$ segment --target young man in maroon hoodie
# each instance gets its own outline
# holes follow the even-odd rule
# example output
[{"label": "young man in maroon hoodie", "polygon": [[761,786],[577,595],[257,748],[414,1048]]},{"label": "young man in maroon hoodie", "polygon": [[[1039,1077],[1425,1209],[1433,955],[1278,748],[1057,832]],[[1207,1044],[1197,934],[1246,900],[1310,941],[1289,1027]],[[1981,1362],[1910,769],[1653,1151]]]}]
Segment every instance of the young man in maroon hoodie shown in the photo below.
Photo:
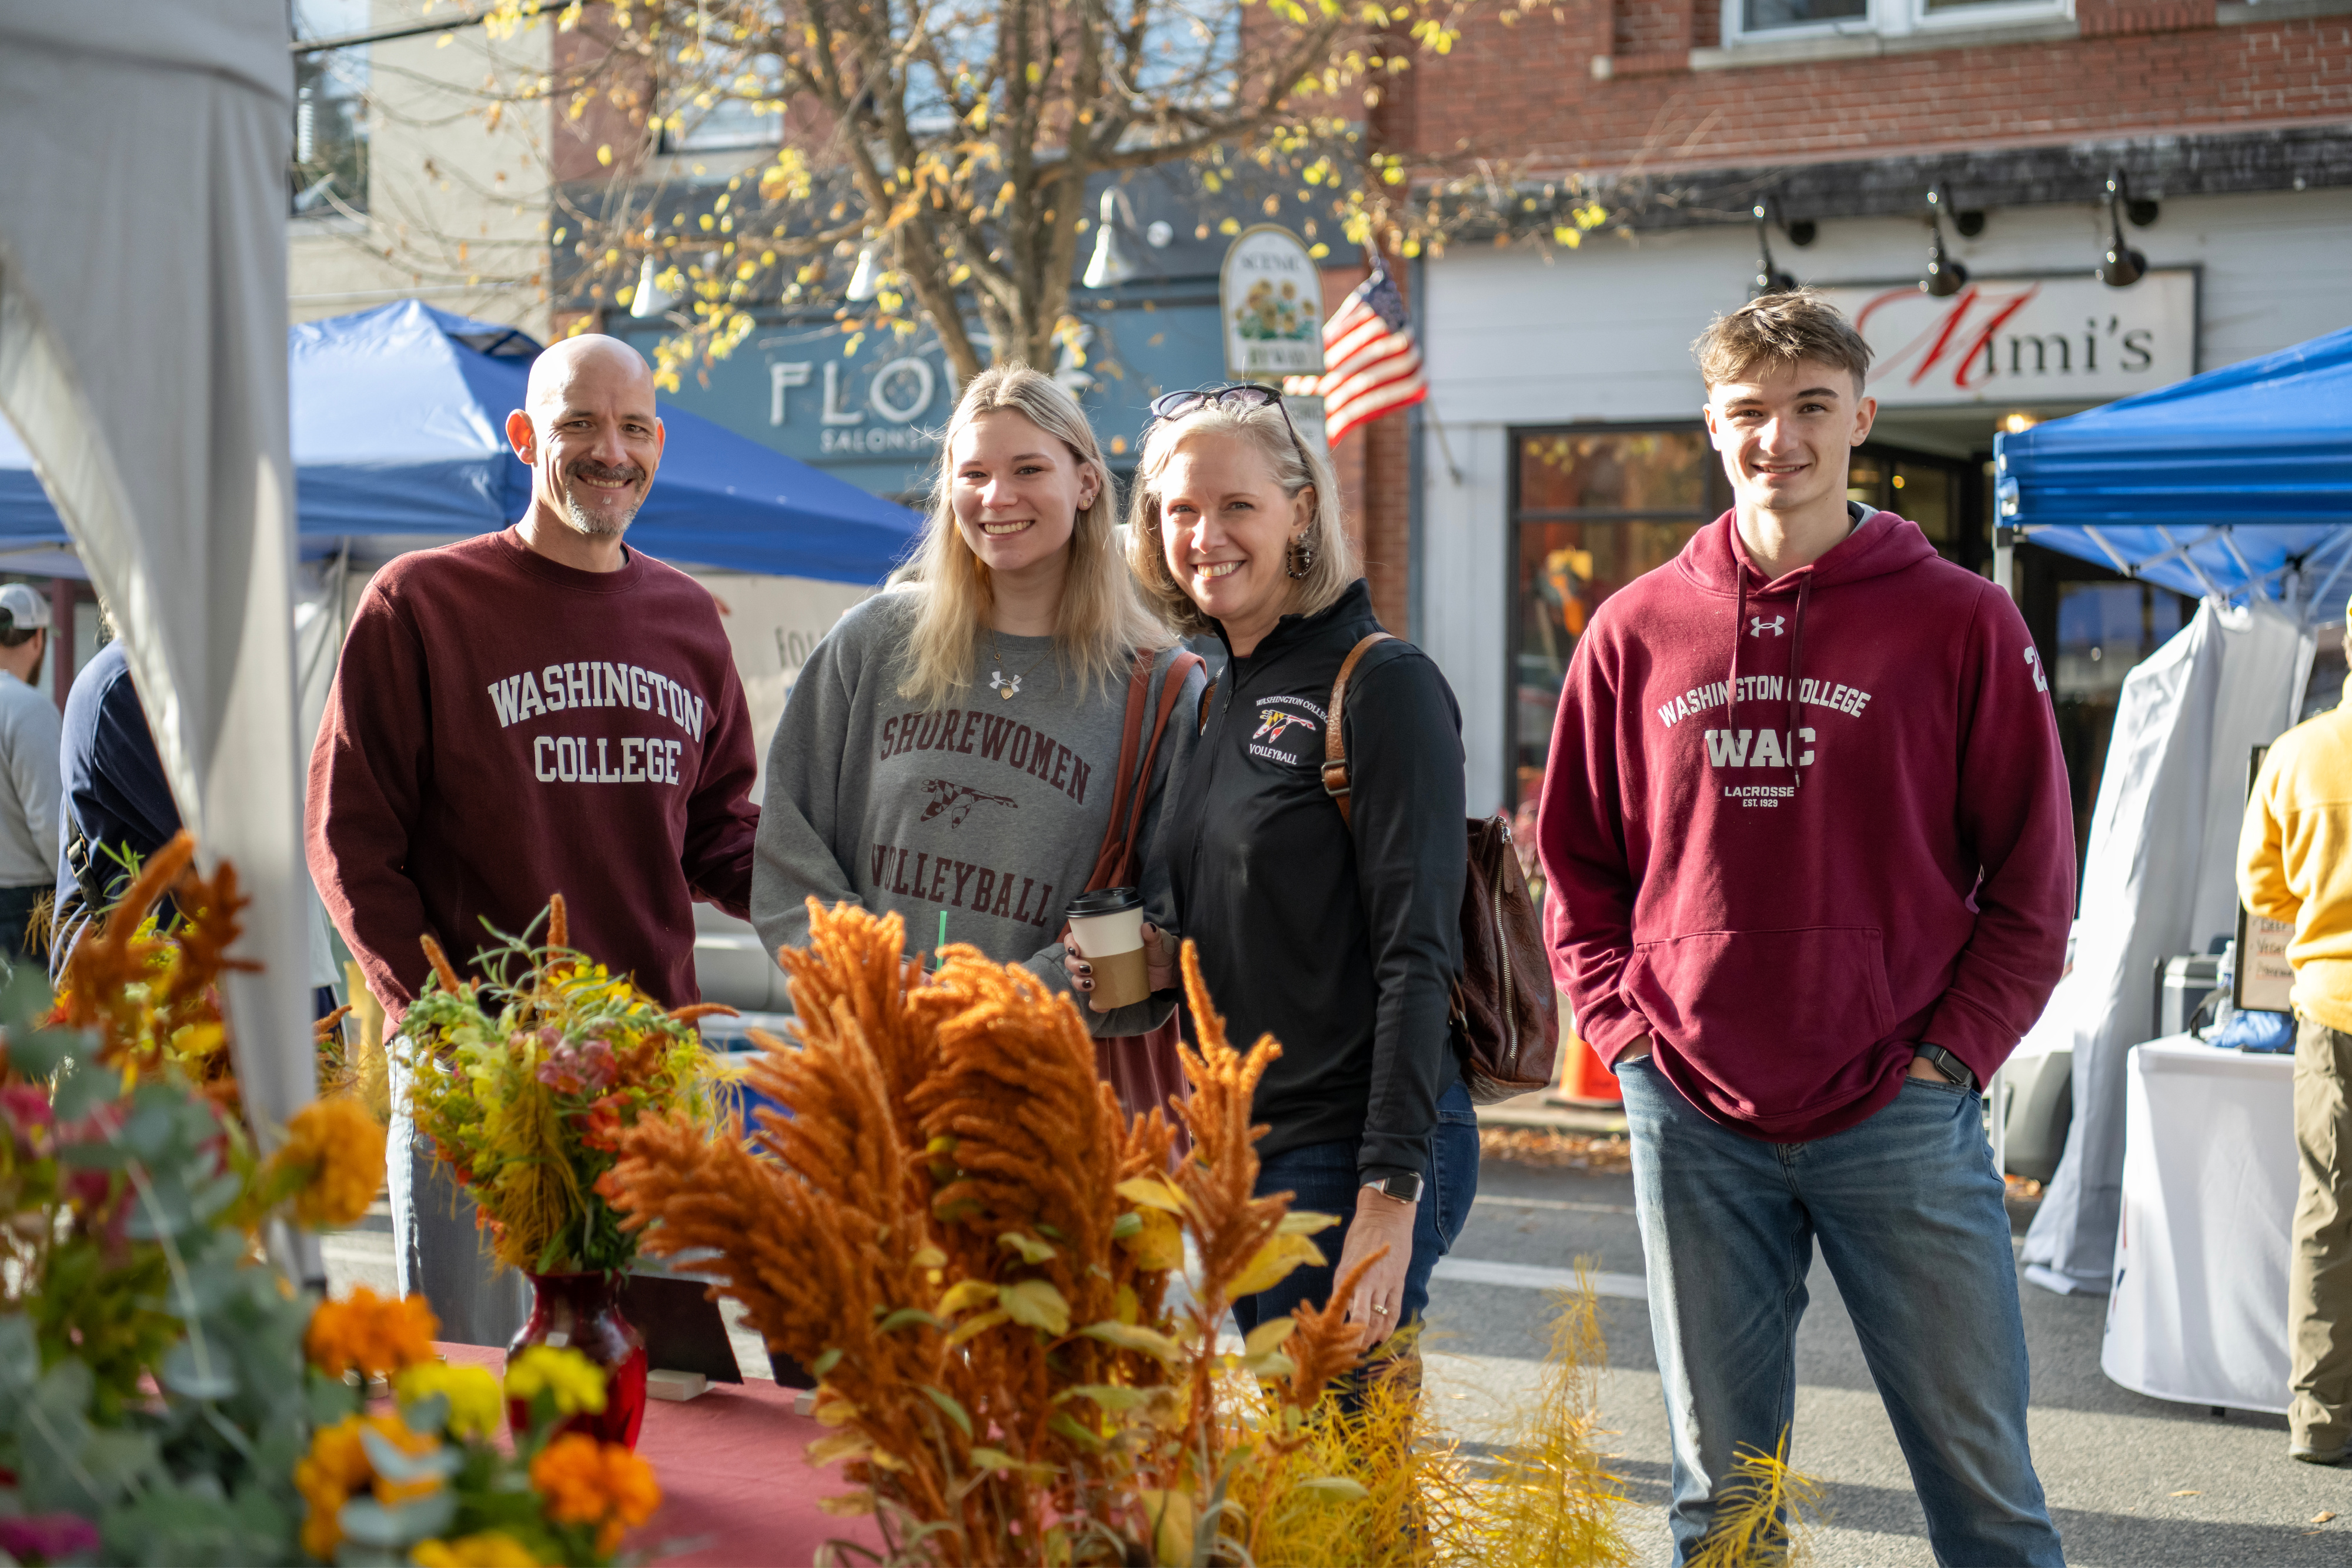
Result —
[{"label": "young man in maroon hoodie", "polygon": [[[695,1002],[693,899],[747,915],[757,811],[748,797],[756,766],[746,702],[711,595],[689,577],[625,546],[623,537],[654,481],[664,443],[651,371],[634,348],[606,336],[562,340],[539,356],[506,434],[533,475],[530,511],[507,530],[398,558],[371,580],[349,630],[310,766],[307,809],[309,865],[328,910],[394,1025],[429,972],[419,937],[432,934],[462,969],[505,934],[523,934],[556,892],[566,895],[571,944],[672,1007]],[[500,1343],[520,1322],[520,1282],[485,1275],[470,1219],[427,1151],[391,1164],[399,1287],[425,1291],[453,1340]]]},{"label": "young man in maroon hoodie", "polygon": [[1563,690],[1538,829],[1555,968],[1584,1037],[1619,1074],[1629,1124],[1654,1335],[1672,1428],[1675,1562],[1695,1551],[1741,1446],[1773,1451],[1794,1417],[1794,1340],[1816,1239],[1849,1311],[1919,1493],[1937,1561],[1965,1568],[2063,1563],[2027,1446],[2028,1368],[2001,1180],[1990,1157],[1979,1091],[2037,1016],[2060,974],[2074,896],[2070,798],[2042,665],[2020,614],[2000,590],[1937,557],[1914,523],[1846,500],[1849,450],[1867,438],[1876,404],[1862,392],[1870,350],[1818,295],[1769,295],[1716,322],[1696,346],[1709,395],[1705,416],[1737,501],[1673,560],[1606,601],[1576,648]]}]

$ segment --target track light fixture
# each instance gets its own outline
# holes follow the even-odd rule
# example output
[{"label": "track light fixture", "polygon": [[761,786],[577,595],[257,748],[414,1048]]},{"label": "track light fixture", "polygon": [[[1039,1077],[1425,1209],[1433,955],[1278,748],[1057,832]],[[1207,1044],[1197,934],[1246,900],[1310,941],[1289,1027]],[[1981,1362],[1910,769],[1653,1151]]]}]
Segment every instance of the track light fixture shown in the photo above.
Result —
[{"label": "track light fixture", "polygon": [[660,270],[655,256],[649,253],[643,259],[638,278],[631,297],[628,314],[635,319],[647,319],[664,315],[675,301],[674,296],[660,287],[657,280]]},{"label": "track light fixture", "polygon": [[852,277],[845,292],[845,300],[854,303],[865,303],[873,300],[879,292],[880,270],[876,258],[877,242],[869,230],[859,251]]},{"label": "track light fixture", "polygon": [[1769,248],[1767,226],[1770,214],[1768,203],[1759,200],[1752,209],[1758,246],[1758,269],[1751,286],[1750,298],[1754,298],[1771,294],[1788,292],[1797,288],[1797,281],[1792,274],[1777,267]]},{"label": "track light fixture", "polygon": [[2147,226],[2156,221],[2159,208],[2156,200],[2130,198],[2125,173],[2119,167],[2112,172],[2105,184],[2105,203],[2110,230],[2107,247],[2094,273],[2100,282],[2111,287],[2126,287],[2137,282],[2147,269],[2145,254],[2126,245],[2122,225],[2126,215],[2136,226]]},{"label": "track light fixture", "polygon": [[[1948,298],[1959,292],[1968,283],[1969,268],[1948,256],[1942,225],[1947,207],[1941,185],[1929,187],[1927,196],[1931,245],[1927,267],[1919,285],[1922,291],[1935,298]],[[1982,232],[1982,214],[1975,213],[1975,232]]]},{"label": "track light fixture", "polygon": [[1081,280],[1084,288],[1097,290],[1125,283],[1137,275],[1139,267],[1127,255],[1119,236],[1118,209],[1125,197],[1116,185],[1105,189],[1099,202],[1095,246]]}]

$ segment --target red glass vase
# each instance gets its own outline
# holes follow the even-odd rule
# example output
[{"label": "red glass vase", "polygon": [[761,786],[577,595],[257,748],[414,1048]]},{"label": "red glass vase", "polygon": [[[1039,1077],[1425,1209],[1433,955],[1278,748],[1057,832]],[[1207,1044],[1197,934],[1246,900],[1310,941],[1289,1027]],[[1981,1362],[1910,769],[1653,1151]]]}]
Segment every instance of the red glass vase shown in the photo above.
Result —
[{"label": "red glass vase", "polygon": [[[532,1345],[568,1348],[583,1354],[606,1373],[605,1405],[601,1414],[574,1414],[564,1420],[558,1432],[577,1432],[634,1448],[642,1425],[647,1396],[648,1360],[644,1338],[622,1315],[618,1304],[625,1276],[598,1273],[526,1274],[533,1296],[530,1315],[509,1348],[509,1362]],[[519,1435],[530,1428],[529,1401],[509,1399],[509,1427]]]}]

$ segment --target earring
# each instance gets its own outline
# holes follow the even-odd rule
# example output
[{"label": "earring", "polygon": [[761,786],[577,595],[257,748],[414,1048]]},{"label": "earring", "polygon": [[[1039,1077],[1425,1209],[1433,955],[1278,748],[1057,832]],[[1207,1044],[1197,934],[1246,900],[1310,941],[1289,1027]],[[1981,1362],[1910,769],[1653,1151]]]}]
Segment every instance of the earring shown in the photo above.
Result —
[{"label": "earring", "polygon": [[1286,550],[1286,571],[1287,576],[1295,580],[1305,579],[1313,569],[1317,553],[1304,533],[1291,539]]}]

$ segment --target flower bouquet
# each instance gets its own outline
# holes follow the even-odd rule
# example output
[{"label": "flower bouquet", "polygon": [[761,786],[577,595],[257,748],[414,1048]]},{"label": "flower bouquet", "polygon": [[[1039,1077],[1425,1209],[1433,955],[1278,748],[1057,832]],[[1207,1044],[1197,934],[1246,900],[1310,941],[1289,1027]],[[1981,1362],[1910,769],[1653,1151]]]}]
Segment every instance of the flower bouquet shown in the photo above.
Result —
[{"label": "flower bouquet", "polygon": [[[230,1563],[604,1563],[660,1500],[649,1469],[625,1449],[557,1429],[604,1404],[604,1375],[578,1354],[539,1351],[510,1369],[503,1394],[518,1416],[511,1454],[494,1443],[502,1390],[489,1375],[436,1364],[433,1320],[421,1299],[383,1302],[365,1293],[315,1308],[265,1259],[258,1238],[285,1223],[331,1229],[362,1216],[384,1177],[383,1132],[371,1113],[348,1096],[306,1105],[265,1157],[237,1119],[216,986],[241,904],[230,869],[198,877],[184,841],[150,862],[131,894],[79,945],[59,998],[27,971],[0,995],[0,1562]],[[168,890],[182,913],[163,937],[145,912]]]},{"label": "flower bouquet", "polygon": [[[605,1380],[601,1371],[577,1352],[536,1346],[513,1360],[501,1382],[486,1369],[442,1364],[433,1356],[434,1318],[420,1297],[387,1301],[361,1286],[346,1300],[319,1305],[303,1339],[312,1375],[331,1390],[316,1402],[326,1407],[292,1476],[305,1508],[299,1544],[310,1557],[340,1563],[414,1563],[419,1568],[529,1568],[537,1563],[609,1563],[625,1531],[651,1517],[661,1499],[651,1468],[623,1446],[561,1430],[567,1418],[602,1410]],[[525,1410],[510,1453],[497,1444],[502,1404]],[[389,1389],[389,1401],[365,1397],[378,1379]]]},{"label": "flower bouquet", "polygon": [[483,960],[488,983],[460,979],[431,936],[424,939],[434,974],[404,1018],[409,1099],[416,1126],[473,1197],[498,1259],[530,1277],[534,1311],[514,1348],[542,1342],[572,1344],[605,1366],[614,1382],[611,1399],[594,1419],[575,1416],[576,1427],[633,1444],[644,1407],[646,1366],[643,1341],[617,1315],[616,1289],[639,1248],[606,1200],[619,1137],[646,1114],[709,1117],[709,1059],[693,1020],[723,1008],[703,1006],[670,1010],[570,947],[561,895],[551,902],[544,944],[515,939]]}]

